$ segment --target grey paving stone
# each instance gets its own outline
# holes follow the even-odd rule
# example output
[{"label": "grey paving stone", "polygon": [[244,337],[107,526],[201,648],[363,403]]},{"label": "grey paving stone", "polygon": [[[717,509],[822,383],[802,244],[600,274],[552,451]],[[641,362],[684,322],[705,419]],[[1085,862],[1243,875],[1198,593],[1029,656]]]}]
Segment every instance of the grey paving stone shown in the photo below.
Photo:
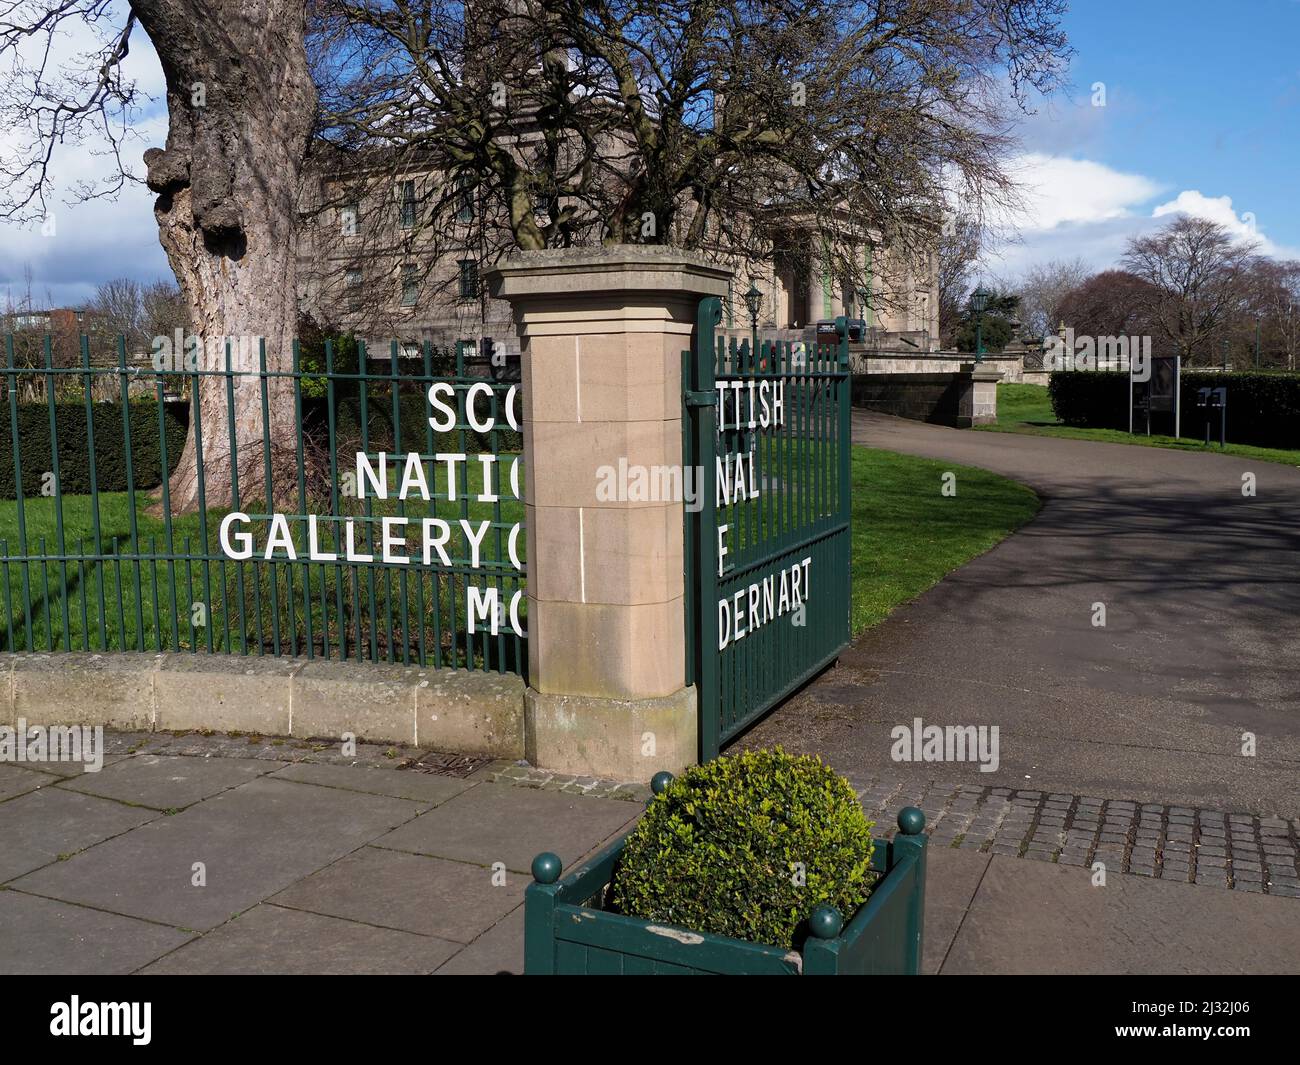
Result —
[{"label": "grey paving stone", "polygon": [[527,873],[536,854],[545,850],[558,854],[566,867],[641,814],[641,807],[625,802],[519,789],[501,784],[481,784],[375,841],[377,846],[486,865],[501,861],[511,870]]},{"label": "grey paving stone", "polygon": [[503,873],[505,881],[500,887],[493,884],[494,872],[490,868],[403,852],[364,847],[270,898],[275,904],[466,943],[480,935],[523,901],[523,892],[531,878],[525,873]]},{"label": "grey paving stone", "polygon": [[434,975],[522,975],[524,970],[524,911],[522,904],[438,968]]},{"label": "grey paving stone", "polygon": [[8,881],[53,862],[63,855],[70,855],[160,816],[156,811],[126,806],[109,800],[68,791],[59,787],[43,787],[0,804],[0,882]]},{"label": "grey paving stone", "polygon": [[[160,818],[139,829],[21,880],[23,889],[199,931],[211,928],[426,809],[407,800],[368,795],[261,777],[176,815]],[[205,863],[206,886],[192,884],[194,862]],[[32,798],[50,793],[46,788]]]},{"label": "grey paving stone", "polygon": [[[80,777],[86,770],[83,762],[60,762],[50,761],[41,762],[24,763],[23,768],[50,776],[57,777]],[[105,753],[103,760],[103,767],[107,767],[127,757],[123,754],[112,755]]]},{"label": "grey paving stone", "polygon": [[96,773],[84,773],[63,783],[60,787],[160,810],[180,809],[277,769],[280,763],[240,758],[207,758],[147,755],[137,755],[111,765]]},{"label": "grey paving stone", "polygon": [[41,773],[21,766],[8,763],[0,763],[0,802],[54,783],[50,775]]},{"label": "grey paving stone", "polygon": [[11,975],[54,975],[127,974],[191,939],[193,934],[161,925],[39,897],[14,890],[0,891],[0,972]]},{"label": "grey paving stone", "polygon": [[146,975],[215,974],[424,974],[432,972],[456,950],[458,945],[444,940],[263,904],[254,908],[142,970]]},{"label": "grey paving stone", "polygon": [[352,766],[306,763],[296,763],[276,772],[275,779],[284,779],[361,792],[414,800],[437,805],[477,784],[477,777],[460,778],[380,767]]},{"label": "grey paving stone", "polygon": [[990,863],[943,966],[943,973],[1154,973],[1287,973],[1295,971],[1295,902],[1260,894],[1207,891],[1198,886],[1160,879],[1119,875],[1108,876],[1106,887],[1093,887],[1086,871],[1045,863],[1028,863],[995,856]]}]

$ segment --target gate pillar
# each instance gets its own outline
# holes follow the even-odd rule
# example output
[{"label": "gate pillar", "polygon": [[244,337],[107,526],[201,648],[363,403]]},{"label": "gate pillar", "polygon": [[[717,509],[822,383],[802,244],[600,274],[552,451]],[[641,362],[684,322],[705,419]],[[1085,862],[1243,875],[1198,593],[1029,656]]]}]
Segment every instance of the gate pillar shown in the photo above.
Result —
[{"label": "gate pillar", "polygon": [[693,482],[682,468],[682,351],[691,348],[698,302],[703,295],[725,296],[732,271],[677,249],[637,245],[524,252],[486,274],[492,296],[509,301],[521,344],[522,370],[529,673],[525,748],[532,763],[559,772],[644,781],[660,770],[677,771],[697,760],[697,712],[694,688],[686,688],[682,491]]}]

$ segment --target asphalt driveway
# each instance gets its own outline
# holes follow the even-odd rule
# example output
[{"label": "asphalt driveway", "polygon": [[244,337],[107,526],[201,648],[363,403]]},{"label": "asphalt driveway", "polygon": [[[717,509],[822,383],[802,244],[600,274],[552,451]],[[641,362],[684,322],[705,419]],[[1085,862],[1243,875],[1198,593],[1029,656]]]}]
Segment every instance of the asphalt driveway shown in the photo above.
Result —
[{"label": "asphalt driveway", "polygon": [[[855,411],[855,442],[991,470],[1030,485],[1044,498],[1043,510],[1033,522],[864,634],[832,669],[740,739],[743,746],[773,744],[819,753],[851,776],[1003,786],[1253,812],[1260,816],[1300,817],[1300,469],[1236,457],[1062,439],[955,430]],[[919,717],[926,724],[999,726],[1000,766],[983,774],[969,762],[902,762],[891,759],[891,729]],[[1243,495],[1243,474],[1254,473],[1255,496]],[[1097,603],[1105,606],[1105,626],[1096,625]]]}]

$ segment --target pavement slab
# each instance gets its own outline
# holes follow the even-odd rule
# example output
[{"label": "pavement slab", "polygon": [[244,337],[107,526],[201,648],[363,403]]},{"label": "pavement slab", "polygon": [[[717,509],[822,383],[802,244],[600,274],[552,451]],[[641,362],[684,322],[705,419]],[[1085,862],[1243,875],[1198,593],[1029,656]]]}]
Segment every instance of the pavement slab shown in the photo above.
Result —
[{"label": "pavement slab", "polygon": [[524,971],[524,909],[522,904],[437,969],[434,975],[522,975]]},{"label": "pavement slab", "polygon": [[11,975],[109,975],[126,974],[188,941],[193,935],[177,929],[11,890],[0,891],[0,972]]},{"label": "pavement slab", "polygon": [[313,974],[412,975],[431,973],[458,948],[456,943],[270,905],[260,905],[141,970],[144,975],[309,975]]},{"label": "pavement slab", "polygon": [[207,759],[139,754],[108,766],[99,772],[82,774],[59,786],[69,789],[159,810],[178,810],[230,789],[278,768],[278,763],[238,758]]},{"label": "pavement slab", "polygon": [[527,873],[536,854],[547,850],[559,855],[566,867],[593,849],[593,841],[598,844],[642,814],[644,805],[622,800],[594,798],[499,784],[483,784],[469,790],[376,841],[377,846],[488,866],[501,861],[509,871]]},{"label": "pavement slab", "polygon": [[927,976],[940,970],[991,860],[991,855],[928,847],[927,854],[926,896],[924,910],[923,971]]},{"label": "pavement slab", "polygon": [[940,971],[945,974],[1227,974],[1300,972],[1300,905],[1295,900],[1234,892],[1214,891],[1191,885],[1118,874],[1107,875],[1105,886],[1093,886],[1093,870],[993,856]]},{"label": "pavement slab", "polygon": [[[143,828],[24,879],[20,885],[24,890],[191,929],[208,930],[428,808],[402,799],[369,795],[261,777],[173,816],[163,816]],[[206,885],[195,886],[194,863],[203,863]],[[36,799],[55,789],[45,789],[31,797]]]},{"label": "pavement slab", "polygon": [[526,874],[508,873],[470,864],[366,846],[271,897],[273,904],[466,943],[476,938],[522,902],[524,889],[530,879]]},{"label": "pavement slab", "polygon": [[19,766],[0,762],[0,802],[54,783],[55,781],[48,775]]},{"label": "pavement slab", "polygon": [[380,767],[356,766],[344,766],[329,764],[297,763],[280,770],[275,775],[276,780],[290,780],[367,793],[407,799],[437,805],[478,783],[474,777],[462,778]]},{"label": "pavement slab", "polygon": [[[129,806],[92,796],[73,793],[59,787],[43,787],[0,804],[0,883],[11,880],[141,825],[159,816],[156,811]],[[57,863],[65,867],[73,858]]]}]

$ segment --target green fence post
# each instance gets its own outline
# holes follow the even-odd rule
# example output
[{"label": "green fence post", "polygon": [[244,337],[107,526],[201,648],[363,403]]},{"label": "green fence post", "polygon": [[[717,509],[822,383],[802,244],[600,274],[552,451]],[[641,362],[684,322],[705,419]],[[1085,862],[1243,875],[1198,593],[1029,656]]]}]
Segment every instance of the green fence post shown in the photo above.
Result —
[{"label": "green fence post", "polygon": [[907,919],[908,953],[908,974],[917,974],[921,972],[923,949],[927,838],[924,831],[926,820],[924,812],[918,808],[909,806],[902,809],[897,816],[899,832],[891,843],[897,858],[912,852],[916,855],[916,888],[908,894]]},{"label": "green fence post", "polygon": [[550,975],[555,973],[555,912],[559,887],[558,882],[562,869],[561,859],[553,853],[544,852],[536,855],[530,867],[534,880],[525,890],[525,975]]}]

